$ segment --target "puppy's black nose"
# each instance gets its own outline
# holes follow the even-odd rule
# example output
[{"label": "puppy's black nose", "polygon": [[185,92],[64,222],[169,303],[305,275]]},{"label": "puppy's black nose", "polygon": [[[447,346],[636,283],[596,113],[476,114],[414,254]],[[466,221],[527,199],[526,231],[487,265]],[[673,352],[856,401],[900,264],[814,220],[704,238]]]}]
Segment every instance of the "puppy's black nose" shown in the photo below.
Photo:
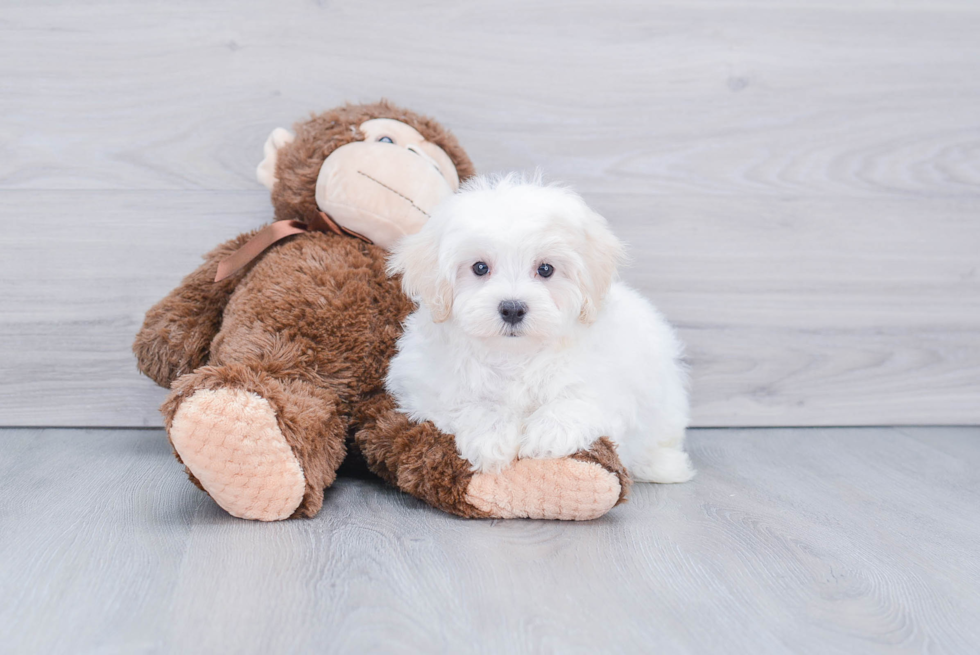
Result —
[{"label": "puppy's black nose", "polygon": [[520,323],[524,318],[527,312],[527,305],[523,302],[515,300],[505,300],[500,303],[498,307],[498,311],[505,322],[514,325]]}]

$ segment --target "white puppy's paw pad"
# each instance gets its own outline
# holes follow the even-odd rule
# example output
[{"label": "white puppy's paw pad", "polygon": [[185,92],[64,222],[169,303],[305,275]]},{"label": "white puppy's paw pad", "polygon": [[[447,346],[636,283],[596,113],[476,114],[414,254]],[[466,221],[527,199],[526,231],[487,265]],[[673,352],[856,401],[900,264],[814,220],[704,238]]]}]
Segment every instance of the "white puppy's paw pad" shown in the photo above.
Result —
[{"label": "white puppy's paw pad", "polygon": [[305,490],[305,477],[301,467],[279,428],[275,413],[268,401],[256,394],[238,389],[198,390],[180,405],[173,419],[169,434],[172,444],[183,462],[216,502],[231,515],[246,519],[270,521],[288,518],[301,503]]},{"label": "white puppy's paw pad", "polygon": [[621,487],[618,476],[595,463],[566,459],[525,459],[517,461],[510,467],[496,474],[478,474],[473,477],[467,490],[466,500],[474,506],[496,518],[520,518],[570,520],[590,520],[605,515],[620,499]]}]

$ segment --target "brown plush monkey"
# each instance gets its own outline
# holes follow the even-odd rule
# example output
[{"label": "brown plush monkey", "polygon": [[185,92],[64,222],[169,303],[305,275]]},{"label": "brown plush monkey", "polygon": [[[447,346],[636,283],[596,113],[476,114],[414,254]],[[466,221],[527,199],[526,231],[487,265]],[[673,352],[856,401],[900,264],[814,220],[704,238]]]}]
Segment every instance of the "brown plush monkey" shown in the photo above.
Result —
[{"label": "brown plush monkey", "polygon": [[149,311],[133,346],[141,371],[172,392],[162,407],[170,442],[192,481],[231,514],[246,519],[275,520],[316,515],[344,457],[348,440],[361,451],[370,469],[388,482],[435,507],[465,517],[585,519],[599,517],[624,498],[629,480],[610,442],[603,438],[589,450],[558,460],[520,460],[498,474],[475,474],[457,452],[452,438],[428,423],[416,424],[397,412],[382,383],[410,304],[397,281],[386,276],[386,248],[403,235],[418,231],[434,205],[475,171],[456,139],[436,122],[385,102],[369,105],[349,105],[320,114],[295,126],[295,136],[279,128],[269,138],[258,178],[271,188],[276,222],[262,230],[242,235],[208,253],[205,263]]}]

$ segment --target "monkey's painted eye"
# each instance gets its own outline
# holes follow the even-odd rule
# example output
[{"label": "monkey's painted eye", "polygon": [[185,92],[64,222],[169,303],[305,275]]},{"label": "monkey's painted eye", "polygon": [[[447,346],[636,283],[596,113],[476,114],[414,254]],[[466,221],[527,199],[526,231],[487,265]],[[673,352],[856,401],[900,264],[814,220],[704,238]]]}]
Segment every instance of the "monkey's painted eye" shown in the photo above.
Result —
[{"label": "monkey's painted eye", "polygon": [[389,144],[394,142],[393,141],[390,137],[386,136],[382,136],[377,140],[378,142],[389,143]]},{"label": "monkey's painted eye", "polygon": [[489,266],[485,263],[481,261],[475,263],[472,267],[474,274],[478,276],[483,276],[489,273]]},{"label": "monkey's painted eye", "polygon": [[546,278],[552,276],[554,272],[554,268],[551,264],[543,263],[538,267],[537,272],[541,277]]}]

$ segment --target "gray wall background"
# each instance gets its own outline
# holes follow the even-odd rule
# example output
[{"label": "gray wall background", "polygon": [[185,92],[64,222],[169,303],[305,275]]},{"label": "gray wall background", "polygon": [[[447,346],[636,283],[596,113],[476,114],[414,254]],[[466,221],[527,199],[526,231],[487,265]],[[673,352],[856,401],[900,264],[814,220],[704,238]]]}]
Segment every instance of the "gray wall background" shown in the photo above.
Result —
[{"label": "gray wall background", "polygon": [[2,426],[157,426],[163,391],[138,375],[128,347],[146,309],[179,281],[213,245],[272,218],[267,194],[253,176],[270,130],[343,102],[388,99],[436,117],[454,130],[481,172],[542,168],[547,178],[572,183],[631,246],[633,265],[623,273],[669,316],[687,343],[693,373],[694,421],[698,426],[974,424],[980,420],[980,8],[977,2],[714,1],[574,3],[221,2],[5,4],[0,21],[0,422]]}]

